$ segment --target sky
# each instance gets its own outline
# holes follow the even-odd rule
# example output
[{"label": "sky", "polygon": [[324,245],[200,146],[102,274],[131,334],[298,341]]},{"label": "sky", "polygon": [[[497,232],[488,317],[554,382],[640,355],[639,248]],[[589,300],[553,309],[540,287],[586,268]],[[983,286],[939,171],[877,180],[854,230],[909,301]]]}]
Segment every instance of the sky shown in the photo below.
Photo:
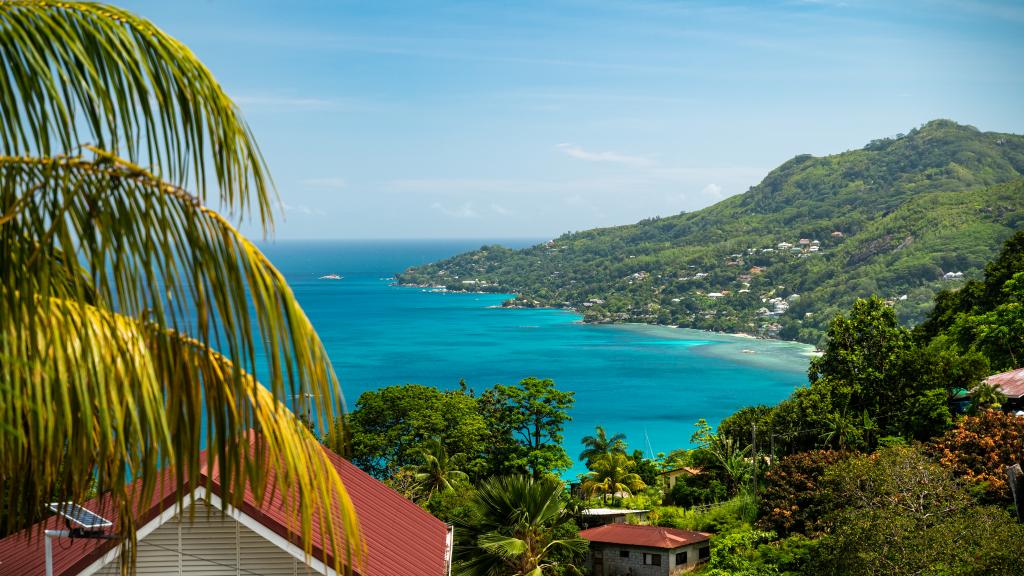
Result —
[{"label": "sky", "polygon": [[797,154],[824,155],[861,147],[874,138],[897,135],[936,118],[948,118],[989,131],[1024,133],[1024,2],[827,1],[687,2],[630,1],[362,2],[226,0],[116,1],[186,43],[205,63],[245,115],[270,166],[281,202],[274,235],[283,239],[378,238],[548,238],[570,231],[623,224],[700,209],[756,185],[771,169]]}]

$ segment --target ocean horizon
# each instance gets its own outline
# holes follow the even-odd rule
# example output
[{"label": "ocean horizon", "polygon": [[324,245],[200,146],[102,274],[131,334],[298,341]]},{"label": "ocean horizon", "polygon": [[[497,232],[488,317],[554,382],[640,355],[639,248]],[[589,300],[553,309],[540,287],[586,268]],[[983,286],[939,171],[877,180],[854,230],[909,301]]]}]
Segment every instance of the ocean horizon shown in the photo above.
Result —
[{"label": "ocean horizon", "polygon": [[[600,424],[610,433],[625,433],[630,449],[642,449],[647,456],[689,446],[694,423],[701,417],[714,425],[741,406],[778,403],[805,382],[811,347],[804,344],[643,324],[595,325],[582,323],[579,313],[556,309],[506,309],[499,307],[509,294],[450,293],[393,285],[392,275],[411,266],[449,257],[491,243],[516,248],[536,244],[540,239],[397,240],[279,240],[257,244],[282,272],[323,341],[340,381],[349,411],[364,391],[412,382],[444,389],[456,389],[462,379],[478,393],[496,383],[511,384],[530,376],[553,379],[560,390],[574,391],[576,401],[565,429],[563,445],[575,465],[562,476],[570,480],[587,470],[576,458],[582,448],[579,440]],[[320,280],[320,276],[339,274],[343,280]]]}]

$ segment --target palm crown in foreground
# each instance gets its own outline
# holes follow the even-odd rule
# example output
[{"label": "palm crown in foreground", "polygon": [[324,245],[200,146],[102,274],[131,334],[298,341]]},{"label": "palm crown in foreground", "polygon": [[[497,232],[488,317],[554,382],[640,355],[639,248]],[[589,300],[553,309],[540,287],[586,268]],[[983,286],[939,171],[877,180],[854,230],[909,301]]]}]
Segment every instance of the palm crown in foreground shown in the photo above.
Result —
[{"label": "palm crown in foreground", "polygon": [[[559,560],[584,553],[588,542],[575,536],[575,530],[565,531],[559,528],[570,520],[565,507],[564,487],[562,483],[551,478],[533,479],[527,476],[491,477],[480,484],[474,497],[474,519],[466,526],[459,527],[463,533],[460,538],[466,543],[456,548],[455,574],[462,576],[542,576],[560,565],[572,569],[572,564],[562,564]],[[566,538],[559,538],[560,533],[565,533]]]},{"label": "palm crown in foreground", "polygon": [[[280,273],[230,222],[205,205],[211,198],[240,219],[254,210],[265,228],[271,225],[272,190],[263,160],[237,109],[189,49],[144,20],[117,9],[96,4],[0,1],[0,246],[0,496],[0,525],[9,532],[32,523],[50,499],[79,499],[94,480],[118,504],[127,562],[133,557],[134,528],[132,502],[148,502],[160,467],[174,466],[178,485],[199,480],[201,444],[207,445],[209,465],[217,465],[227,504],[238,504],[247,482],[259,496],[267,490],[268,469],[276,472],[276,490],[287,495],[308,552],[313,524],[319,522],[338,559],[359,531],[340,480],[313,437],[280,401],[289,394],[318,396],[317,417],[321,426],[342,412],[339,386],[323,347]],[[259,356],[265,357],[266,388],[254,379]],[[261,449],[250,451],[247,430],[261,433]],[[331,507],[343,508],[343,527],[332,520]],[[140,477],[142,494],[131,492],[129,482]]]}]

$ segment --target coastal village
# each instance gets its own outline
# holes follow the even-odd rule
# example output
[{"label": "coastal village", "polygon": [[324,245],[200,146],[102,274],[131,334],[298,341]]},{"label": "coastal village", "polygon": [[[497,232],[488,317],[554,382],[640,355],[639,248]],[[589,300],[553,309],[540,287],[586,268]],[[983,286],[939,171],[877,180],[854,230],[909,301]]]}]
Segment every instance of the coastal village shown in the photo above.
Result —
[{"label": "coastal village", "polygon": [[[775,282],[772,274],[774,267],[790,265],[796,259],[829,258],[829,252],[840,247],[846,238],[844,232],[834,229],[824,241],[814,238],[796,238],[721,256],[714,267],[690,264],[673,271],[640,269],[620,278],[608,291],[634,295],[629,301],[612,294],[582,296],[579,300],[545,301],[521,293],[503,304],[510,308],[560,307],[581,312],[588,323],[629,323],[675,324],[768,338],[780,338],[785,326],[815,321],[816,312],[801,304],[802,295],[793,288]],[[438,292],[491,292],[516,291],[515,287],[486,276],[486,266],[481,262],[471,262],[467,269],[464,263],[453,269],[442,267],[435,272],[431,282],[411,285]],[[557,240],[550,240],[535,249],[541,266],[553,267],[548,274],[555,280],[562,274],[554,260],[564,248]],[[908,292],[898,292],[884,298],[888,306],[896,306],[908,302]],[[964,272],[944,271],[940,281],[955,284],[965,280]],[[912,244],[913,238],[907,237],[897,247]],[[545,258],[552,262],[552,266],[545,265]],[[578,281],[569,279],[570,287]],[[637,259],[632,254],[626,261]]]}]

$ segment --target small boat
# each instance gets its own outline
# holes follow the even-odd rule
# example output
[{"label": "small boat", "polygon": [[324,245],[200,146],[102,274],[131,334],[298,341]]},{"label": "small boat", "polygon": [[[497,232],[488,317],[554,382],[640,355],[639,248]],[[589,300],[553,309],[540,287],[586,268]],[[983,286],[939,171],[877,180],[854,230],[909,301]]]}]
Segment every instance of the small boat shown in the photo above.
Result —
[{"label": "small boat", "polygon": [[343,276],[336,274],[328,274],[326,275],[321,276],[317,279],[324,280],[342,280]]}]

